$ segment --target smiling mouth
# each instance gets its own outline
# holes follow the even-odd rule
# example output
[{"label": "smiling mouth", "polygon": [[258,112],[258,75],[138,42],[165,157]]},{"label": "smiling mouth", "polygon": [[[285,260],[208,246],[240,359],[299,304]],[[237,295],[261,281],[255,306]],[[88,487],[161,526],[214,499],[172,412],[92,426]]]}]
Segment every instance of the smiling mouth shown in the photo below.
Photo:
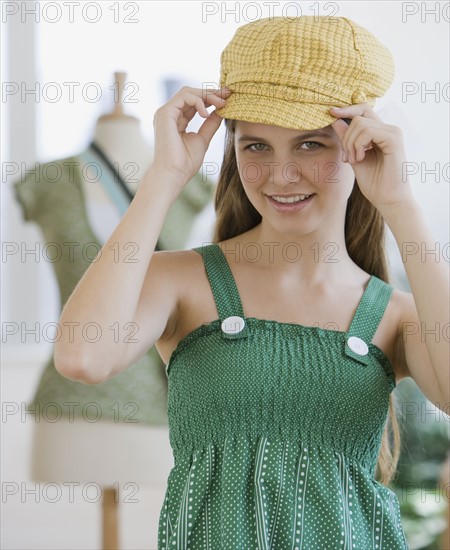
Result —
[{"label": "smiling mouth", "polygon": [[313,195],[315,194],[307,194],[309,195],[301,194],[297,194],[299,195],[285,196],[281,196],[273,195],[268,197],[272,199],[274,199],[273,200],[282,204],[289,204],[301,202],[307,199]]}]

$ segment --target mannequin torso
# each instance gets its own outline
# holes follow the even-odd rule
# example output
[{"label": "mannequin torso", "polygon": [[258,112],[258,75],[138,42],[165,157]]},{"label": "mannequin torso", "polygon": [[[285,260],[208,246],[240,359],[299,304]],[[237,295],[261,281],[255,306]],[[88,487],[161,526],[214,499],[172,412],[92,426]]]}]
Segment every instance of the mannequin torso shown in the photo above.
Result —
[{"label": "mannequin torso", "polygon": [[[173,460],[167,427],[140,423],[115,422],[105,419],[94,423],[78,417],[69,419],[63,417],[57,422],[38,422],[34,431],[32,457],[32,476],[34,480],[51,481],[62,481],[95,482],[104,486],[120,483],[134,482],[152,485],[162,489],[165,485]],[[107,115],[100,118],[96,125],[93,140],[98,145],[125,182],[134,196],[140,179],[151,162],[152,152],[141,133],[138,119],[133,117]],[[120,220],[121,214],[98,177],[99,165],[89,167],[82,181],[87,216],[93,232],[102,244],[107,240]],[[104,163],[99,170],[106,169]]]}]

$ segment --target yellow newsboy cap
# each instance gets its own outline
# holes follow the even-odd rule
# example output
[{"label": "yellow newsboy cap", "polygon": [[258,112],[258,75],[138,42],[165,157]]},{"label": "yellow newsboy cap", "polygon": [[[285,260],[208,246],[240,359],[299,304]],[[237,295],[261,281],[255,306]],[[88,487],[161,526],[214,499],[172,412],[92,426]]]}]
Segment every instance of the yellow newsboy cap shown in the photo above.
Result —
[{"label": "yellow newsboy cap", "polygon": [[229,88],[232,92],[223,108],[217,110],[219,115],[226,118],[303,130],[323,128],[337,120],[328,112],[329,106],[343,106],[366,102],[373,107],[376,98],[384,95],[394,79],[394,63],[390,51],[371,33],[347,18],[322,16],[303,16],[294,18],[274,17],[258,20],[239,27],[221,55],[220,86]]}]

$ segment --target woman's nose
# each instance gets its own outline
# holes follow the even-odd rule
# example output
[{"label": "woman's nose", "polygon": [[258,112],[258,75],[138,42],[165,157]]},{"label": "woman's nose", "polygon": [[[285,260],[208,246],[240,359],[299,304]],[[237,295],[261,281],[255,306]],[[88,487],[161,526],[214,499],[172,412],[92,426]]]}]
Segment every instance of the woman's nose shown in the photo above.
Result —
[{"label": "woman's nose", "polygon": [[289,158],[284,158],[270,163],[269,170],[269,182],[279,186],[285,186],[291,184],[300,183],[302,176],[302,168],[300,164]]}]

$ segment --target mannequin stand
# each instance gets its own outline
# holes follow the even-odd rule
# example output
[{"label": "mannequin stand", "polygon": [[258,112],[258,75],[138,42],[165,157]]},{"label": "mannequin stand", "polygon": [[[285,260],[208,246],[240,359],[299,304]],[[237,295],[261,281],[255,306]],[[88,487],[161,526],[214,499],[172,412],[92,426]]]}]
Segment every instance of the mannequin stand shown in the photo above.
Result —
[{"label": "mannequin stand", "polygon": [[118,531],[118,516],[119,512],[118,501],[118,491],[114,488],[104,487],[102,500],[103,522],[102,526],[103,532],[103,539],[102,546],[103,550],[119,550]]}]

